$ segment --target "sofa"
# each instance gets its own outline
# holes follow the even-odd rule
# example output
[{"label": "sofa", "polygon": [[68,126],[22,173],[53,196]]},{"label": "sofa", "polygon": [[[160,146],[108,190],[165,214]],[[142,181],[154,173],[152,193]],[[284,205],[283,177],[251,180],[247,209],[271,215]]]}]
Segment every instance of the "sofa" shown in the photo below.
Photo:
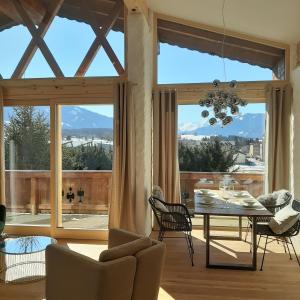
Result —
[{"label": "sofa", "polygon": [[165,245],[158,241],[119,229],[111,229],[109,232],[108,249],[101,252],[98,262],[84,255],[72,251],[66,247],[58,245],[49,245],[46,250],[46,300],[53,300],[155,300],[158,296],[161,275],[163,267],[165,254]]}]

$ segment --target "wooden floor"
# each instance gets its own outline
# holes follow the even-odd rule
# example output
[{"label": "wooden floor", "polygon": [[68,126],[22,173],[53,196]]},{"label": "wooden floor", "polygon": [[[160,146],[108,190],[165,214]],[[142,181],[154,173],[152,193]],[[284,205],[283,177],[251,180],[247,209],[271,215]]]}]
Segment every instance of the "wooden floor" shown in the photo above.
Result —
[{"label": "wooden floor", "polygon": [[[269,250],[266,257],[264,270],[255,272],[247,271],[220,270],[208,269],[205,268],[205,243],[202,235],[202,231],[198,230],[193,231],[195,251],[195,266],[191,267],[187,253],[185,241],[182,239],[166,239],[167,255],[159,298],[160,300],[179,299],[194,300],[192,299],[210,300],[223,299],[221,300],[256,299],[266,300],[270,299],[287,300],[300,299],[300,269],[296,263],[295,257],[290,261],[282,246],[275,243],[269,244]],[[245,243],[234,241],[216,241],[212,243],[212,259],[215,261],[224,261],[229,262],[249,260],[249,243]],[[31,299],[34,300],[40,300],[44,299],[44,280],[33,284],[13,285],[0,285],[0,300],[12,299],[23,300]],[[66,244],[72,249],[96,259],[101,251],[106,248],[105,243],[99,242],[92,242],[70,241],[60,240],[59,243]],[[300,242],[299,237],[294,241],[299,253],[300,251]],[[258,258],[259,264],[261,260],[261,252]],[[263,251],[260,247],[259,252]],[[156,232],[152,235],[156,236]]]}]

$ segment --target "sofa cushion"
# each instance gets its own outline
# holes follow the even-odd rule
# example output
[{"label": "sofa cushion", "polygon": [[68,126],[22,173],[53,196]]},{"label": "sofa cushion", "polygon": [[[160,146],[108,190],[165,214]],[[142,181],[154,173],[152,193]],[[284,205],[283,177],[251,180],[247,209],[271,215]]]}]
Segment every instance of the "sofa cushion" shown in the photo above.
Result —
[{"label": "sofa cushion", "polygon": [[120,258],[127,256],[133,256],[138,252],[142,250],[151,246],[152,244],[150,239],[146,237],[145,238],[141,238],[128,243],[117,246],[101,252],[99,259],[100,262],[104,262]]},{"label": "sofa cushion", "polygon": [[274,217],[270,219],[269,226],[273,232],[277,234],[281,234],[287,231],[288,230],[299,220],[300,214],[299,212],[293,209],[291,205],[288,205],[276,213]]}]

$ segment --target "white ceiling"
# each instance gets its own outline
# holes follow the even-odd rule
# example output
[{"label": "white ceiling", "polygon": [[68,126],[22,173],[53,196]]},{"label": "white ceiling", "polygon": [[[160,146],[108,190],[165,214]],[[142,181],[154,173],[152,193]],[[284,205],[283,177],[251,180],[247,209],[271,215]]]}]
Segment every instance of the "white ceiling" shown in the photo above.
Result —
[{"label": "white ceiling", "polygon": [[[300,41],[300,0],[226,0],[224,12],[225,17],[226,27],[230,30],[271,40],[291,44],[295,44]],[[153,11],[164,14],[180,18],[213,26],[222,27],[222,8],[223,0],[147,0],[149,6]]]}]

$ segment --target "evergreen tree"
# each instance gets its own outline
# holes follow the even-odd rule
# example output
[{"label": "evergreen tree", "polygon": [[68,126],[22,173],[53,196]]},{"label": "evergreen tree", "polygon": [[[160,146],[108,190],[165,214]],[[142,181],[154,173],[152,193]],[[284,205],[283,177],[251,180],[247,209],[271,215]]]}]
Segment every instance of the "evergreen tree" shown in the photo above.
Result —
[{"label": "evergreen tree", "polygon": [[234,147],[229,143],[223,144],[219,138],[214,137],[198,146],[189,146],[180,142],[179,145],[179,165],[181,171],[204,172],[228,172],[234,165],[236,160]]},{"label": "evergreen tree", "polygon": [[43,113],[35,110],[33,106],[19,106],[13,108],[13,113],[10,115],[8,124],[5,124],[5,131],[6,169],[31,170],[49,170],[50,166],[50,146],[49,142],[50,138],[50,130],[48,121]]}]

